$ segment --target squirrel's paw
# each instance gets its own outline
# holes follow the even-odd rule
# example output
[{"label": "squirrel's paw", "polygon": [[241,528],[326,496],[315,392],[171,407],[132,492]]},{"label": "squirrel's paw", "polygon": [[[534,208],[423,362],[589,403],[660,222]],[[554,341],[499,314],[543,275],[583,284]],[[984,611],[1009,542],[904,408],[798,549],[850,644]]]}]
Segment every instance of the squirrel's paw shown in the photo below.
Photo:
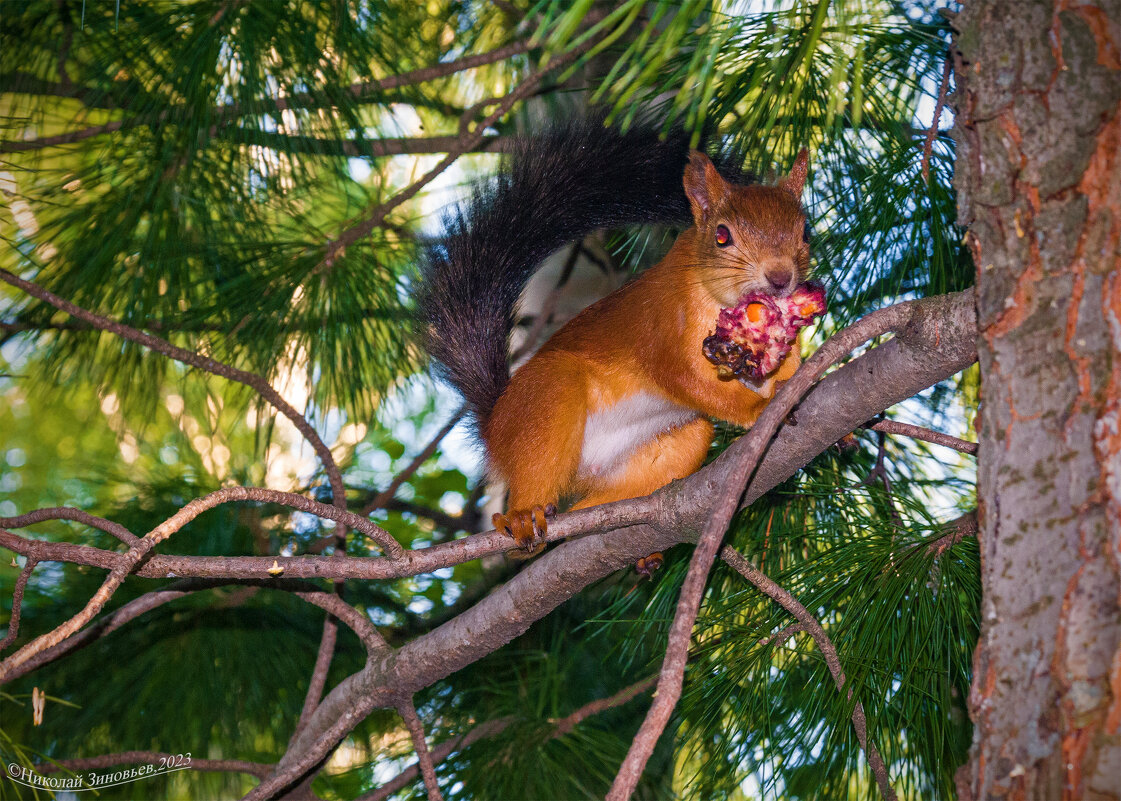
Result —
[{"label": "squirrel's paw", "polygon": [[635,567],[636,573],[644,577],[650,577],[663,566],[664,558],[661,552],[656,552],[645,557],[639,558],[636,562]]},{"label": "squirrel's paw", "polygon": [[528,510],[509,510],[506,514],[496,513],[492,516],[492,523],[496,531],[504,532],[508,536],[512,538],[520,551],[510,551],[509,555],[522,558],[528,558],[544,550],[545,542],[534,543],[535,539],[543,538],[547,532],[548,518],[556,514],[556,508],[552,503],[545,506],[535,506]]}]

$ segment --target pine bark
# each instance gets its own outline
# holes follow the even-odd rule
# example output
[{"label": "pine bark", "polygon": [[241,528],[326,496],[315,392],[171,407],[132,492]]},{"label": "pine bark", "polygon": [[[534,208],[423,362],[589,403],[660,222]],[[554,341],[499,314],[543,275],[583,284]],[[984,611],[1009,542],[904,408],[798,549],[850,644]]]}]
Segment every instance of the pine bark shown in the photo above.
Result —
[{"label": "pine bark", "polygon": [[983,596],[981,636],[975,652],[970,712],[976,728],[970,758],[957,775],[962,799],[1121,799],[1121,620],[1119,616],[1121,541],[1121,120],[1121,1],[1063,2],[1056,0],[970,0],[955,20],[959,214],[977,265],[978,343],[982,388],[978,485]]}]

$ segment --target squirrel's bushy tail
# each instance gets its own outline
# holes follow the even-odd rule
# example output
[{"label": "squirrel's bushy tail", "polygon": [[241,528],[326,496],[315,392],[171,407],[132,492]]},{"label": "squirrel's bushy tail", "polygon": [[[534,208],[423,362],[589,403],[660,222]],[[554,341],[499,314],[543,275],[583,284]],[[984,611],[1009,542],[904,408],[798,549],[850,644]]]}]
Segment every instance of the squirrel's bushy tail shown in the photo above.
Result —
[{"label": "squirrel's bushy tail", "polygon": [[604,126],[601,118],[588,118],[557,127],[520,142],[497,177],[476,186],[470,198],[445,219],[445,237],[427,246],[418,303],[422,333],[428,352],[444,376],[461,391],[481,427],[508,383],[508,338],[514,323],[514,307],[529,278],[548,255],[565,245],[596,230],[630,224],[685,221],[691,216],[682,183],[688,152],[686,136],[678,132],[663,139],[654,127],[637,125],[623,132]]}]

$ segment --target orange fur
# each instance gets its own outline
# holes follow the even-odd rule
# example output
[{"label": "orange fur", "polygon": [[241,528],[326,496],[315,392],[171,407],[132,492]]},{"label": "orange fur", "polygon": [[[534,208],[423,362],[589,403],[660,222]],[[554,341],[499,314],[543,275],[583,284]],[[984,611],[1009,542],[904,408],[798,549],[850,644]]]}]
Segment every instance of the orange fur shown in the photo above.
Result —
[{"label": "orange fur", "polygon": [[[645,274],[589,307],[563,327],[514,376],[485,423],[484,436],[493,472],[509,484],[509,509],[524,510],[571,498],[579,508],[647,494],[700,468],[713,437],[709,416],[750,427],[774,394],[772,381],[757,391],[736,380],[722,381],[702,353],[702,340],[712,332],[721,307],[732,306],[744,292],[759,289],[788,293],[805,273],[809,253],[803,237],[805,220],[798,197],[805,177],[804,155],[779,186],[737,186],[723,181],[705,156],[693,153],[683,181],[693,209],[695,225],[682,234],[664,259]],[[772,377],[775,383],[788,379],[801,363],[796,347]],[[719,224],[731,230],[732,244],[722,248],[715,245],[714,232]],[[789,283],[775,288],[784,275]]]}]

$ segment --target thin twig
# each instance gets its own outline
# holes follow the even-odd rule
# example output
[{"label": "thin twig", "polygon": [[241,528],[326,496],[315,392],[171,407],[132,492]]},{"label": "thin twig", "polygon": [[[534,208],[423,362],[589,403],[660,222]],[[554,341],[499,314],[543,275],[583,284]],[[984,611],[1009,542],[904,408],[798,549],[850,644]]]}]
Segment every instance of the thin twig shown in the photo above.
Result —
[{"label": "thin twig", "polygon": [[[343,620],[370,649],[385,649],[384,641],[366,617],[340,599],[312,585],[300,581],[263,579],[184,579],[140,596],[101,618],[77,634],[35,655],[6,677],[5,681],[13,680],[84,647],[113,632],[135,619],[161,606],[196,592],[226,587],[232,584],[256,591],[262,588],[286,591],[331,613],[335,618]],[[252,595],[242,595],[223,601],[221,606],[226,607],[247,601]]]},{"label": "thin twig", "polygon": [[723,536],[748,482],[772,437],[801,397],[831,366],[869,339],[899,328],[908,322],[915,302],[911,301],[873,312],[827,340],[781,389],[745,437],[745,443],[728,474],[728,480],[714,505],[692,556],[669,635],[654,702],[636,736],[608,794],[608,801],[627,801],[631,796],[680,696],[691,635],[711,567]]},{"label": "thin twig", "polygon": [[[842,689],[846,680],[836,649],[818,620],[791,594],[756,568],[737,551],[726,545],[721,552],[721,558],[761,591],[777,602],[797,619],[814,640],[825,660],[837,688]],[[851,717],[858,741],[865,753],[882,795],[886,801],[896,801],[897,797],[890,783],[886,767],[874,743],[868,739],[866,717],[861,703],[856,700]],[[853,691],[849,688],[846,698],[851,700]]]},{"label": "thin twig", "polygon": [[[526,52],[533,46],[527,41],[519,41],[482,54],[473,55],[373,81],[352,84],[343,91],[356,102],[364,102],[388,90],[430,81],[466,70],[503,60]],[[30,140],[14,140],[0,141],[0,153],[36,150],[63,144],[70,144],[135,125],[158,125],[197,115],[196,111],[187,107],[174,107],[157,113],[141,115],[79,130]],[[219,124],[247,114],[272,114],[290,109],[321,108],[324,97],[310,92],[304,92],[286,96],[264,99],[252,104],[233,103],[212,108],[208,118]],[[65,93],[59,96],[79,97],[82,90],[65,89]],[[35,85],[41,90],[49,86],[41,83]]]},{"label": "thin twig", "polygon": [[461,513],[455,515],[446,513],[439,509],[425,506],[412,501],[407,501],[396,498],[385,503],[383,508],[389,511],[405,512],[432,521],[436,526],[446,529],[450,532],[461,531],[473,532],[476,515],[470,514],[470,500]]},{"label": "thin twig", "polygon": [[427,745],[424,728],[411,697],[399,705],[398,711],[405,723],[411,737],[425,785],[429,801],[443,801],[443,797],[438,785],[432,757]]},{"label": "thin twig", "polygon": [[14,590],[10,617],[8,623],[8,631],[4,639],[0,641],[0,652],[5,649],[16,640],[18,634],[24,590],[37,563],[35,559],[27,559],[26,564],[18,576]]},{"label": "thin twig", "polygon": [[885,433],[900,435],[948,447],[970,455],[976,455],[978,448],[977,443],[970,442],[941,432],[905,423],[889,420],[883,420],[863,427],[867,429]]},{"label": "thin twig", "polygon": [[888,514],[893,525],[893,540],[897,533],[904,528],[904,521],[896,506],[891,481],[886,465],[886,436],[884,432],[877,431],[877,453],[875,465],[863,481],[862,485],[870,485],[877,480],[882,484],[888,509]]},{"label": "thin twig", "polygon": [[466,407],[461,406],[429,442],[404,469],[394,476],[389,485],[362,508],[361,515],[367,518],[373,511],[383,508],[395,495],[400,486],[412,476],[435,452],[441,442],[460,420],[466,411]]},{"label": "thin twig", "polygon": [[[570,733],[575,727],[588,718],[625,704],[652,688],[657,680],[657,676],[650,676],[606,698],[594,700],[582,706],[563,718],[550,721],[555,726],[548,739],[556,739]],[[435,764],[439,764],[451,754],[464,749],[476,741],[492,737],[504,731],[516,722],[516,717],[510,716],[488,721],[474,726],[466,735],[451,738],[432,748],[432,758]],[[360,797],[355,801],[383,801],[415,780],[419,774],[418,766],[414,764],[403,770],[396,776],[373,792]]]},{"label": "thin twig", "polygon": [[[244,796],[244,801],[264,801],[273,797],[300,777],[314,769],[339,742],[377,707],[375,696],[357,697],[344,714],[336,718],[332,725],[318,735],[311,746],[304,749],[297,756],[286,762],[283,759],[280,765],[256,787]],[[286,758],[293,752],[290,748],[286,754]]]},{"label": "thin twig", "polygon": [[[511,716],[492,720],[474,726],[467,734],[448,739],[432,749],[432,759],[435,764],[439,764],[451,754],[464,749],[479,740],[488,738],[499,734],[515,722],[515,718]],[[360,797],[355,801],[383,801],[416,780],[420,772],[418,763],[404,769],[396,776],[374,791]]]},{"label": "thin twig", "polygon": [[973,510],[947,523],[943,527],[947,533],[927,546],[928,553],[939,557],[955,545],[967,538],[976,536],[978,531],[978,519],[976,510]]},{"label": "thin twig", "polygon": [[330,450],[304,416],[297,411],[262,377],[220,362],[210,357],[178,347],[161,338],[91,312],[5,270],[0,269],[0,279],[57,308],[100,329],[113,333],[127,340],[140,344],[175,360],[253,388],[278,411],[291,421],[313,448],[327,473],[334,501],[345,500],[345,491],[340,471]]},{"label": "thin twig", "polygon": [[780,643],[784,642],[796,633],[802,632],[806,630],[804,624],[800,623],[796,623],[785,627],[779,631],[766,637],[762,638],[758,641],[759,645],[765,646],[774,643]]},{"label": "thin twig", "polygon": [[926,134],[921,164],[921,173],[925,182],[929,182],[929,170],[934,141],[939,131],[938,126],[942,111],[945,104],[949,81],[952,73],[952,57],[947,57],[944,63],[942,76],[931,125]]},{"label": "thin twig", "polygon": [[[253,145],[277,150],[287,154],[309,154],[319,156],[376,158],[399,155],[442,154],[459,145],[459,137],[455,135],[407,138],[393,137],[374,139],[338,139],[235,128],[215,128],[212,133],[242,145]],[[512,137],[500,135],[487,135],[466,153],[505,153],[511,150],[516,140]]]},{"label": "thin twig", "polygon": [[[35,765],[36,772],[45,774],[63,771],[79,771],[104,768],[128,764],[143,764],[158,765],[161,761],[184,756],[180,754],[172,754],[150,751],[130,751],[92,757],[61,760]],[[192,756],[189,767],[193,770],[210,771],[227,771],[247,773],[262,778],[271,771],[273,766],[269,764],[238,760],[199,759]]]},{"label": "thin twig", "polygon": [[481,122],[470,134],[460,137],[460,142],[431,170],[408,187],[369,211],[364,218],[348,227],[327,243],[326,252],[323,259],[316,269],[329,268],[348,247],[368,235],[383,222],[390,212],[419,193],[421,189],[440,175],[464,153],[477,146],[485,137],[485,131],[503,117],[519,101],[531,94],[548,73],[574,61],[598,40],[593,38],[579,47],[552,59],[541,69],[527,77],[510,93],[502,99],[495,111]]},{"label": "thin twig", "polygon": [[[302,732],[321,700],[325,689],[329,670],[337,642],[338,626],[333,617],[328,615],[324,622],[315,662],[302,708],[289,742],[292,743]],[[341,599],[341,594],[337,592],[337,585],[333,581],[332,586]]]},{"label": "thin twig", "polygon": [[11,672],[36,654],[61,642],[76,633],[97,614],[132,570],[154,547],[204,511],[223,503],[235,500],[262,500],[302,508],[341,523],[345,523],[386,542],[381,547],[395,551],[397,556],[403,555],[404,549],[384,531],[369,521],[347,511],[323,505],[301,496],[256,488],[232,487],[216,491],[202,498],[193,500],[156,527],[135,544],[118,560],[101,586],[81,611],[52,631],[40,636],[0,663],[0,681],[4,681]]},{"label": "thin twig", "polygon": [[552,740],[566,735],[587,718],[605,711],[625,704],[654,687],[657,681],[657,676],[653,675],[633,684],[606,698],[596,700],[588,703],[561,719],[554,721],[556,727],[550,736]]},{"label": "thin twig", "polygon": [[132,545],[138,542],[139,538],[119,523],[92,515],[82,510],[70,507],[54,507],[40,509],[21,515],[13,517],[0,517],[0,527],[13,528],[21,528],[48,520],[62,519],[80,523],[103,531],[110,534],[125,544]]}]

